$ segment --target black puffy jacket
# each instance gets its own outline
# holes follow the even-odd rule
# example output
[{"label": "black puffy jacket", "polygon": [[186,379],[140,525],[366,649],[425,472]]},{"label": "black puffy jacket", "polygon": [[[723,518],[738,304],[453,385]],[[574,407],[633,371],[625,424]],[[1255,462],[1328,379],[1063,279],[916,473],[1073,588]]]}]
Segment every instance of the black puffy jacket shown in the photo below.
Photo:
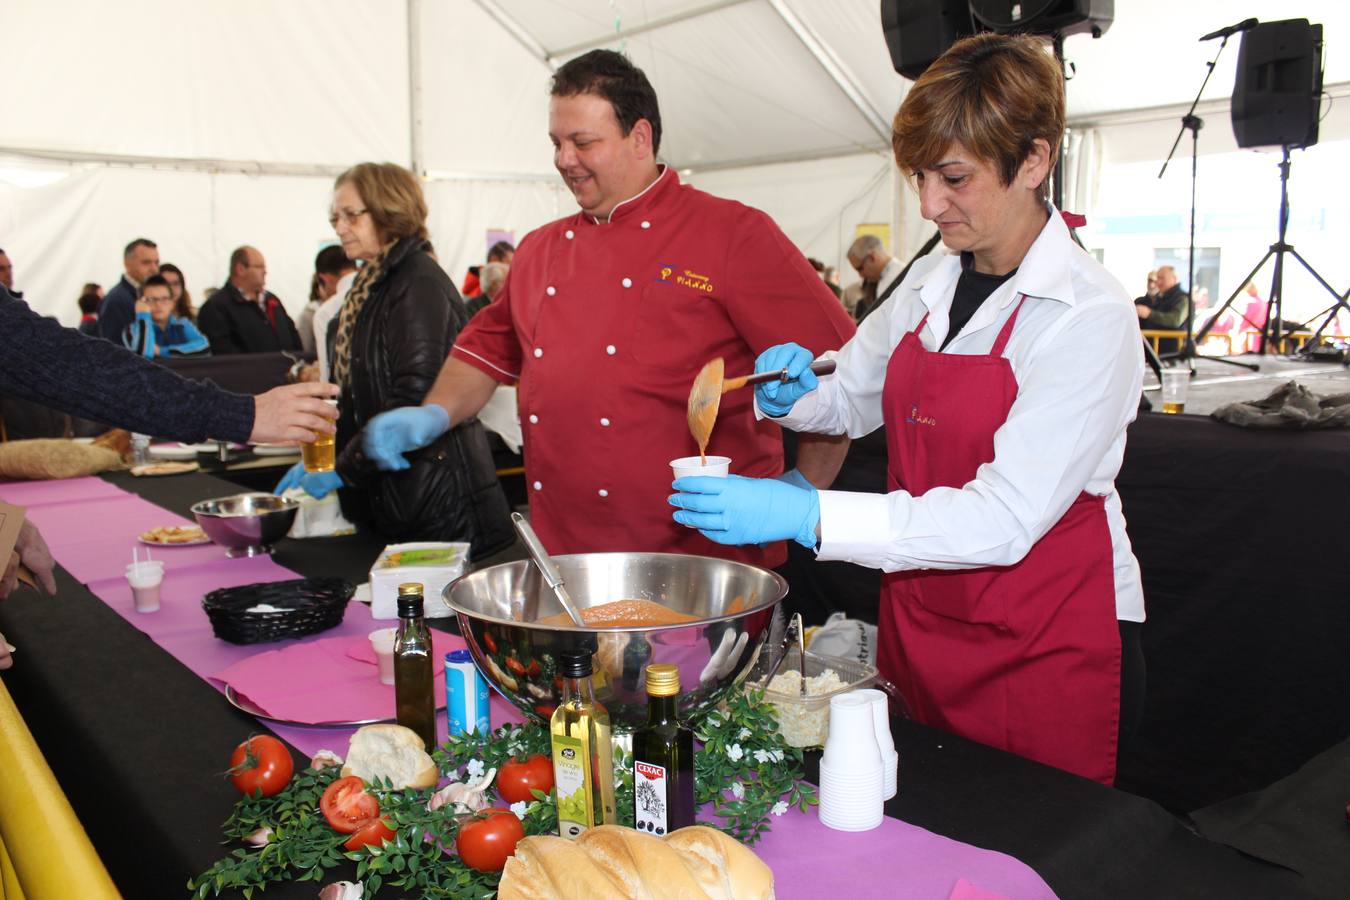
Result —
[{"label": "black puffy jacket", "polygon": [[347,486],[339,492],[345,516],[368,526],[390,541],[470,541],[473,560],[502,550],[514,540],[508,503],[498,481],[483,426],[475,418],[458,424],[427,447],[408,455],[412,468],[397,472],[381,472],[362,452],[362,430],[374,415],[393,408],[420,404],[433,384],[468,313],[448,276],[425,251],[425,241],[406,237],[390,250],[384,269],[356,319],[350,343],[350,377],[342,389],[337,432],[337,469]]}]

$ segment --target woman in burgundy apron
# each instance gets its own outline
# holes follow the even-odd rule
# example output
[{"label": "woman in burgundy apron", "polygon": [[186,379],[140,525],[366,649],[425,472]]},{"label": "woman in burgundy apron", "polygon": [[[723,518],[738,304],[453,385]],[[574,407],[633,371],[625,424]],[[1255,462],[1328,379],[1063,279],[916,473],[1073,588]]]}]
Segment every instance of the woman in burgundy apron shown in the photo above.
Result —
[{"label": "woman in burgundy apron", "polygon": [[793,538],[829,557],[885,568],[879,615],[878,665],[906,696],[917,720],[1108,784],[1114,781],[1122,699],[1122,634],[1130,637],[1126,700],[1138,697],[1137,627],[1118,626],[1118,618],[1143,620],[1142,594],[1113,484],[1143,373],[1135,314],[1125,290],[1075,244],[1045,195],[1063,128],[1062,75],[1035,38],[982,35],[957,43],[912,87],[896,116],[893,143],[901,170],[914,175],[923,216],[937,224],[950,255],[926,257],[838,355],[838,371],[819,381],[807,369],[812,353],[792,343],[763,352],[756,370],[788,369],[788,381],[757,387],[758,409],[795,429],[861,435],[883,426],[889,451],[887,496],[818,493],[798,479],[693,478],[676,481],[675,519],[724,544]]}]

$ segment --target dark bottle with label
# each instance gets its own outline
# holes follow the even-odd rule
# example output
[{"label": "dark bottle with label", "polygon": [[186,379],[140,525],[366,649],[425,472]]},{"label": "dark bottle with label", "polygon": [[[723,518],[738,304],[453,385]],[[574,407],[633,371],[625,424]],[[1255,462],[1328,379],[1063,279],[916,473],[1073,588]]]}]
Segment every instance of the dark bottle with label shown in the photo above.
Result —
[{"label": "dark bottle with label", "polygon": [[633,778],[636,829],[661,837],[695,822],[694,756],[692,731],[677,721],[677,698],[680,688],[678,667],[671,664],[653,664],[646,668],[646,688],[649,699],[648,723],[633,735]]},{"label": "dark bottle with label", "polygon": [[399,586],[398,607],[399,623],[394,646],[396,718],[398,724],[408,727],[422,738],[429,752],[437,746],[432,651],[432,641],[424,619],[423,585],[419,583],[406,583]]}]

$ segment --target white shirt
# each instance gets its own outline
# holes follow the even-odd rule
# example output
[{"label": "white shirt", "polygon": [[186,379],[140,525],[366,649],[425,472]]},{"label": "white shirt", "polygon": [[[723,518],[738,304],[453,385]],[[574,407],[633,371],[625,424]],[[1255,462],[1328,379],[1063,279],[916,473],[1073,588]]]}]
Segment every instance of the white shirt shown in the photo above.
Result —
[{"label": "white shirt", "polygon": [[[1052,209],[1047,223],[1014,276],[986,300],[943,353],[987,354],[1022,293],[1027,295],[1005,351],[1018,383],[1017,397],[994,439],[994,460],[979,467],[973,480],[961,488],[935,488],[918,497],[900,489],[888,494],[820,491],[820,560],[841,559],[891,572],[918,569],[959,569],[1014,564],[1061,518],[1081,491],[1103,496],[1112,545],[1118,619],[1144,621],[1142,588],[1114,481],[1123,459],[1127,426],[1135,417],[1142,384],[1143,359],[1135,309],[1124,288],[1072,240],[1058,212]],[[935,350],[946,336],[952,299],[960,270],[960,256],[943,250],[919,261],[884,306],[860,325],[856,336],[835,354],[839,368],[778,421],[794,430],[863,436],[883,425],[881,397],[890,355],[905,334],[930,315],[920,337],[925,349]]]},{"label": "white shirt", "polygon": [[358,271],[354,270],[341,277],[335,288],[335,293],[316,309],[313,318],[313,330],[315,337],[316,356],[320,366],[320,380],[325,383],[330,381],[329,354],[327,335],[329,323],[339,312]]}]

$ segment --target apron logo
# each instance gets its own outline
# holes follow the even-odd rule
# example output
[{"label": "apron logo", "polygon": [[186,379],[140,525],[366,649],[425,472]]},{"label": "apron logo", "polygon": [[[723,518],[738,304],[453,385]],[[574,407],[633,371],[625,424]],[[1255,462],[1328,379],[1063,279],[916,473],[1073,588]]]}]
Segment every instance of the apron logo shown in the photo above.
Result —
[{"label": "apron logo", "polygon": [[932,426],[937,426],[937,421],[935,417],[920,414],[918,409],[917,404],[912,404],[910,413],[905,420],[907,424],[918,424]]},{"label": "apron logo", "polygon": [[715,288],[709,276],[696,273],[688,269],[682,269],[677,272],[678,266],[674,264],[662,263],[655,283],[668,284],[673,284],[710,294],[714,292]]}]

